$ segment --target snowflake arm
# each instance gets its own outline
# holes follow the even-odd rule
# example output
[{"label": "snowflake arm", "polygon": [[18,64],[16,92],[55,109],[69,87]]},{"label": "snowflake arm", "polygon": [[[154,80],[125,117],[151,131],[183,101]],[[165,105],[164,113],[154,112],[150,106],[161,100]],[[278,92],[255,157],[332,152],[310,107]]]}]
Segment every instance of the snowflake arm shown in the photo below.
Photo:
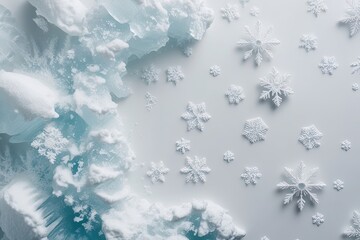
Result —
[{"label": "snowflake arm", "polygon": [[189,102],[187,106],[187,111],[181,115],[181,118],[185,120],[187,123],[187,130],[190,131],[196,128],[200,131],[204,131],[204,123],[205,123],[211,119],[211,117],[206,111],[206,107],[205,103],[195,104],[191,102]]},{"label": "snowflake arm", "polygon": [[152,183],[161,182],[165,182],[165,176],[170,170],[166,167],[162,161],[161,161],[157,164],[151,161],[151,166],[149,171],[147,171],[147,175],[151,180]]},{"label": "snowflake arm", "polygon": [[344,231],[344,235],[345,237],[353,239],[358,240],[360,239],[360,214],[358,211],[354,211],[353,213],[352,222],[352,226],[350,226]]},{"label": "snowflake arm", "polygon": [[210,173],[211,169],[206,165],[206,158],[200,158],[196,156],[193,157],[195,158],[186,157],[186,161],[185,166],[184,168],[180,169],[180,173],[185,174],[187,174],[186,175],[185,179],[186,183],[191,182],[196,183],[200,182],[205,183],[206,181],[206,174]]},{"label": "snowflake arm", "polygon": [[350,34],[350,38],[351,37],[355,35],[359,32],[360,28],[360,0],[351,0],[353,1],[348,1],[348,6],[346,12],[346,16],[339,20],[339,22],[345,24],[349,25]]}]

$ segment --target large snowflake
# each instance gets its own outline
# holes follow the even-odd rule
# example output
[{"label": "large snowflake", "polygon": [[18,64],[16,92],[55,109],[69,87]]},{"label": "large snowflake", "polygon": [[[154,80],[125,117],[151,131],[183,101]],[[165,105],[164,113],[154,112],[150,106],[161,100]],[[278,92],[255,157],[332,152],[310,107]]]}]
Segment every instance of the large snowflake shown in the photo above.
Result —
[{"label": "large snowflake", "polygon": [[262,62],[264,57],[270,59],[274,56],[271,51],[273,47],[280,44],[280,41],[275,38],[272,38],[272,29],[271,27],[264,31],[263,31],[261,22],[257,21],[255,26],[255,30],[256,31],[252,32],[247,25],[245,28],[247,35],[246,39],[242,39],[238,42],[238,46],[245,51],[243,58],[245,61],[253,55],[255,56],[255,62],[258,67]]},{"label": "large snowflake", "polygon": [[350,34],[350,38],[351,37],[358,33],[360,29],[360,0],[351,0],[353,1],[348,1],[348,6],[346,11],[346,15],[344,18],[340,19],[340,23],[343,23],[349,25]]},{"label": "large snowflake", "polygon": [[267,132],[269,128],[263,120],[260,117],[256,117],[258,118],[249,119],[246,121],[244,126],[243,135],[252,143],[253,143],[264,140]]},{"label": "large snowflake", "polygon": [[169,170],[164,164],[161,160],[158,164],[151,162],[151,166],[149,171],[147,171],[147,175],[151,180],[152,183],[161,182],[165,182],[165,176],[169,171]]},{"label": "large snowflake", "polygon": [[185,166],[180,171],[181,173],[186,174],[186,183],[190,182],[197,183],[200,181],[204,183],[206,182],[206,174],[210,173],[211,169],[206,165],[206,158],[200,158],[196,156],[193,157],[195,158],[186,157],[186,161]]},{"label": "large snowflake", "polygon": [[290,193],[286,194],[283,202],[285,205],[290,203],[294,197],[299,198],[297,201],[297,205],[300,211],[304,208],[306,202],[304,197],[308,197],[312,203],[317,204],[319,201],[316,194],[312,192],[314,191],[321,190],[327,185],[322,182],[313,183],[313,179],[316,175],[318,171],[318,168],[314,168],[306,172],[306,167],[304,162],[300,162],[300,164],[296,172],[292,169],[285,167],[285,176],[287,181],[280,182],[277,186],[280,190],[290,190]]},{"label": "large snowflake", "polygon": [[333,56],[324,56],[321,61],[319,65],[318,65],[322,73],[325,74],[332,75],[334,72],[338,67],[339,66],[337,62],[335,57]]},{"label": "large snowflake", "polygon": [[350,65],[352,68],[352,74],[359,73],[360,73],[360,56],[356,59],[358,60],[350,64],[352,65]]},{"label": "large snowflake", "polygon": [[344,236],[348,238],[350,238],[354,240],[360,240],[360,215],[359,211],[354,211],[353,213],[352,222],[352,226],[349,226],[344,232]]},{"label": "large snowflake", "polygon": [[227,91],[225,92],[225,96],[227,97],[230,104],[237,104],[241,101],[245,99],[245,95],[242,87],[240,86],[234,85],[230,85]]},{"label": "large snowflake", "polygon": [[260,99],[266,100],[267,99],[272,98],[273,103],[278,107],[279,107],[282,102],[282,95],[285,97],[293,93],[295,93],[294,92],[289,85],[290,81],[289,82],[290,75],[288,74],[280,74],[277,69],[273,67],[270,73],[265,77],[260,79],[261,80],[260,85],[266,89],[261,92]]},{"label": "large snowflake", "polygon": [[307,3],[308,6],[307,11],[314,14],[317,18],[320,12],[326,12],[328,8],[324,1],[325,0],[308,0]]},{"label": "large snowflake", "polygon": [[303,127],[301,130],[300,135],[298,140],[304,145],[306,149],[310,150],[311,149],[316,148],[320,146],[320,144],[319,140],[322,138],[323,134],[317,129],[315,125],[311,125],[307,127]]},{"label": "large snowflake", "polygon": [[181,118],[187,121],[187,130],[190,131],[196,128],[201,131],[205,130],[204,129],[204,123],[211,119],[211,117],[206,111],[206,107],[205,103],[195,104],[191,102],[189,102],[187,106],[187,111],[181,115]]}]

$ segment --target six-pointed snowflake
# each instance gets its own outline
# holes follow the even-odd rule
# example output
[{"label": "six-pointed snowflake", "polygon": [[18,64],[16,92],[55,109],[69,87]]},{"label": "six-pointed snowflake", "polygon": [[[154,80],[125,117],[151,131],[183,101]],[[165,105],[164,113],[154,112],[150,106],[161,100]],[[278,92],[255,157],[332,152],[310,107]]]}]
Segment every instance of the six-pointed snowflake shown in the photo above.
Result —
[{"label": "six-pointed snowflake", "polygon": [[307,3],[308,6],[307,11],[314,14],[317,18],[320,12],[326,12],[328,8],[324,1],[325,0],[308,0]]},{"label": "six-pointed snowflake", "polygon": [[151,65],[142,69],[140,78],[143,80],[149,85],[158,81],[159,79],[160,69],[156,67],[154,66],[156,65],[151,64]]},{"label": "six-pointed snowflake", "polygon": [[348,6],[346,10],[346,16],[338,21],[341,23],[349,25],[350,34],[350,38],[351,37],[358,33],[360,29],[360,0],[350,0],[346,3],[348,3]]},{"label": "six-pointed snowflake", "polygon": [[247,35],[246,39],[242,39],[238,42],[238,46],[245,51],[243,58],[245,61],[253,55],[255,56],[255,62],[258,67],[261,64],[264,57],[270,59],[274,56],[271,51],[273,47],[280,44],[280,41],[275,38],[271,38],[272,32],[272,28],[269,28],[265,31],[263,31],[261,22],[257,21],[255,26],[255,30],[256,31],[252,32],[247,25],[245,28]]},{"label": "six-pointed snowflake", "polygon": [[352,74],[359,73],[360,73],[360,56],[356,59],[358,60],[350,64],[352,65],[349,65],[353,68],[352,70]]},{"label": "six-pointed snowflake", "polygon": [[319,226],[325,222],[325,220],[324,215],[320,213],[316,213],[316,214],[312,216],[312,223],[317,226],[319,227]]},{"label": "six-pointed snowflake", "polygon": [[293,93],[295,93],[294,92],[289,85],[290,83],[289,79],[291,75],[287,74],[280,74],[275,67],[273,67],[270,73],[265,77],[260,79],[261,80],[260,85],[266,89],[261,92],[260,99],[266,100],[267,99],[272,98],[273,103],[278,107],[279,107],[283,100],[281,96],[283,95],[285,97]]},{"label": "six-pointed snowflake", "polygon": [[257,180],[261,178],[262,176],[262,175],[259,170],[258,167],[245,167],[245,171],[242,175],[241,173],[241,177],[244,181],[246,185],[252,184],[255,185],[257,184]]},{"label": "six-pointed snowflake", "polygon": [[324,56],[321,61],[319,65],[318,65],[320,69],[323,74],[327,74],[332,75],[334,72],[338,67],[339,66],[337,62],[335,57],[333,56],[327,57],[329,56]]},{"label": "six-pointed snowflake", "polygon": [[360,215],[359,211],[354,211],[353,213],[352,222],[352,226],[347,227],[345,231],[344,232],[344,236],[348,238],[350,238],[354,240],[359,240],[360,238]]},{"label": "six-pointed snowflake", "polygon": [[345,151],[349,151],[351,148],[351,142],[348,140],[344,140],[341,144],[341,149]]},{"label": "six-pointed snowflake", "polygon": [[165,182],[165,176],[169,171],[169,170],[164,164],[161,160],[158,164],[151,162],[151,166],[149,171],[147,171],[147,175],[151,180],[152,183],[161,182]]},{"label": "six-pointed snowflake", "polygon": [[176,150],[182,153],[183,154],[188,151],[190,151],[190,140],[185,139],[183,138],[179,139],[181,140],[176,141]]},{"label": "six-pointed snowflake", "polygon": [[213,66],[209,69],[210,76],[211,75],[214,77],[216,77],[221,74],[221,68],[217,65],[215,65]]},{"label": "six-pointed snowflake", "polygon": [[245,99],[245,95],[242,87],[241,86],[231,85],[230,85],[228,89],[225,93],[226,98],[227,97],[230,104],[237,104],[241,101]]},{"label": "six-pointed snowflake", "polygon": [[344,187],[344,182],[342,180],[338,179],[334,181],[333,184],[333,188],[338,191],[342,190]]},{"label": "six-pointed snowflake", "polygon": [[294,197],[300,198],[297,201],[297,205],[300,211],[304,208],[306,202],[304,198],[308,197],[312,203],[317,204],[319,201],[316,194],[312,191],[318,190],[322,190],[326,185],[321,182],[314,183],[313,179],[318,171],[318,168],[311,169],[310,171],[306,171],[306,167],[304,163],[305,162],[301,162],[296,172],[289,168],[285,167],[285,176],[287,179],[287,181],[280,182],[277,186],[280,190],[290,190],[291,192],[286,195],[283,202],[285,205],[290,203]]},{"label": "six-pointed snowflake", "polygon": [[187,110],[185,113],[181,115],[181,118],[187,121],[187,130],[190,131],[196,128],[201,131],[205,130],[204,129],[204,123],[211,119],[211,117],[206,111],[206,107],[205,103],[195,104],[191,102],[189,102],[187,106]]},{"label": "six-pointed snowflake", "polygon": [[263,120],[259,117],[251,119],[249,119],[246,121],[244,126],[243,133],[242,133],[251,143],[255,143],[259,141],[265,140],[266,134],[269,128]]},{"label": "six-pointed snowflake", "polygon": [[180,81],[184,79],[185,75],[183,74],[181,66],[170,66],[167,70],[166,72],[167,76],[167,81],[170,82],[174,83],[175,85]]},{"label": "six-pointed snowflake", "polygon": [[157,98],[148,92],[146,92],[145,97],[146,102],[145,106],[148,111],[152,110],[153,106],[158,102]]},{"label": "six-pointed snowflake", "polygon": [[234,153],[228,150],[228,151],[225,152],[223,156],[223,160],[227,162],[228,163],[232,162],[235,158]]},{"label": "six-pointed snowflake", "polygon": [[200,181],[204,183],[206,182],[206,174],[210,173],[211,169],[206,165],[206,158],[200,158],[196,156],[193,157],[195,158],[186,157],[186,160],[185,167],[180,170],[180,173],[185,174],[186,174],[186,178],[185,179],[186,183],[190,182],[197,183]]},{"label": "six-pointed snowflake", "polygon": [[317,37],[315,35],[309,34],[303,34],[301,38],[300,37],[300,42],[299,47],[302,48],[303,48],[308,52],[312,50],[316,50],[318,44]]},{"label": "six-pointed snowflake", "polygon": [[220,9],[222,16],[222,18],[226,19],[229,22],[231,22],[235,20],[239,19],[240,15],[238,7],[234,4],[229,4],[229,2],[226,6]]},{"label": "six-pointed snowflake", "polygon": [[315,125],[311,125],[307,127],[303,127],[301,130],[300,135],[298,140],[304,145],[306,149],[310,150],[311,149],[316,148],[320,146],[320,144],[319,140],[322,138],[323,134],[317,129]]}]

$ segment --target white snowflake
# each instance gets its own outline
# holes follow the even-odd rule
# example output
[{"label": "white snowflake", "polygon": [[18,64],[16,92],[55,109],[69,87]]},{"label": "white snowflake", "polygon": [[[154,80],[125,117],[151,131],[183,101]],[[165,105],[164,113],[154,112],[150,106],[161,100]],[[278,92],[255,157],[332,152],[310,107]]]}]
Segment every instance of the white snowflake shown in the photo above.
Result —
[{"label": "white snowflake", "polygon": [[183,154],[188,151],[190,151],[190,140],[189,140],[182,138],[180,140],[176,141],[176,151],[178,151],[182,153]]},{"label": "white snowflake", "polygon": [[295,197],[299,198],[297,202],[297,205],[300,211],[304,208],[306,202],[304,198],[308,196],[312,203],[317,204],[319,201],[316,194],[312,192],[316,190],[321,190],[327,185],[321,182],[313,183],[313,179],[318,171],[318,168],[311,169],[310,171],[306,171],[306,167],[304,162],[300,162],[300,164],[296,172],[289,168],[285,167],[285,176],[288,181],[281,182],[276,186],[281,190],[290,190],[291,193],[286,194],[283,202],[285,205],[290,203],[293,199]]},{"label": "white snowflake", "polygon": [[333,188],[338,191],[341,191],[344,187],[344,182],[342,180],[338,179],[334,181],[333,184]]},{"label": "white snowflake", "polygon": [[259,141],[265,140],[266,134],[269,128],[263,120],[259,117],[255,118],[246,120],[242,134],[252,143],[255,143]]},{"label": "white snowflake", "polygon": [[277,69],[273,67],[270,73],[265,77],[259,79],[261,80],[260,85],[266,89],[261,92],[260,99],[266,100],[267,99],[272,98],[273,103],[278,107],[279,107],[283,100],[282,96],[286,97],[289,95],[294,93],[294,92],[289,85],[290,83],[289,79],[291,75],[287,74],[280,74]]},{"label": "white snowflake", "polygon": [[156,67],[154,66],[156,65],[151,64],[151,65],[142,69],[140,78],[143,80],[149,85],[158,81],[159,79],[160,69]]},{"label": "white snowflake", "polygon": [[320,213],[316,213],[316,214],[312,216],[312,222],[313,224],[318,226],[318,227],[325,222],[325,220],[324,215]]},{"label": "white snowflake", "polygon": [[352,86],[352,90],[355,91],[359,90],[359,84],[357,83],[353,83]]},{"label": "white snowflake", "polygon": [[264,236],[260,239],[263,240],[271,240],[266,236]]},{"label": "white snowflake", "polygon": [[316,148],[320,146],[320,144],[319,140],[322,138],[323,134],[317,129],[315,125],[311,125],[307,127],[303,127],[301,130],[300,135],[298,140],[304,145],[306,149],[310,150],[311,149]]},{"label": "white snowflake", "polygon": [[169,82],[173,82],[175,85],[180,81],[184,79],[185,75],[183,74],[181,66],[170,66],[167,70],[166,72],[167,76],[167,81]]},{"label": "white snowflake", "polygon": [[222,18],[226,19],[229,22],[231,22],[235,20],[238,20],[240,16],[239,10],[237,6],[237,5],[228,3],[226,6],[220,9],[222,16]]},{"label": "white snowflake", "polygon": [[351,142],[348,140],[344,140],[341,144],[341,149],[345,151],[349,151],[351,148]]},{"label": "white snowflake", "polygon": [[337,62],[335,57],[333,56],[327,57],[329,56],[324,56],[321,61],[319,65],[318,65],[320,69],[323,74],[327,74],[332,75],[334,72],[338,67],[339,66]]},{"label": "white snowflake", "polygon": [[205,123],[212,118],[211,117],[206,111],[206,107],[205,103],[195,104],[191,102],[189,102],[187,106],[187,111],[181,115],[181,118],[187,121],[187,130],[190,131],[196,128],[201,131],[205,130],[204,129],[204,123]]},{"label": "white snowflake", "polygon": [[154,96],[148,92],[146,92],[145,97],[146,102],[145,106],[148,111],[152,110],[153,107],[156,103],[157,105],[158,100],[157,97]]},{"label": "white snowflake", "polygon": [[49,125],[44,128],[43,132],[36,136],[31,145],[33,148],[37,149],[38,153],[42,156],[46,157],[49,161],[50,163],[54,164],[56,160],[57,156],[66,150],[69,144],[69,141],[65,138],[63,136],[60,130],[53,126]]},{"label": "white snowflake", "polygon": [[317,18],[321,12],[326,12],[328,8],[324,1],[325,0],[308,0],[307,3],[308,6],[307,11],[314,14]]},{"label": "white snowflake", "polygon": [[347,9],[346,10],[346,16],[343,18],[339,20],[339,22],[345,24],[349,25],[350,34],[350,38],[351,37],[358,33],[360,29],[360,0],[351,0],[347,1],[348,5]]},{"label": "white snowflake", "polygon": [[161,161],[157,164],[151,161],[151,166],[149,171],[147,171],[147,175],[151,180],[152,183],[161,182],[165,182],[165,176],[170,170],[166,167],[162,161]]},{"label": "white snowflake", "polygon": [[225,96],[227,97],[230,104],[237,104],[241,101],[245,99],[245,95],[242,87],[240,86],[234,85],[230,85],[227,91],[225,92]]},{"label": "white snowflake", "polygon": [[345,232],[344,230],[344,235],[345,237],[350,238],[354,240],[360,240],[360,215],[359,211],[354,210],[352,220],[352,225],[346,228]]},{"label": "white snowflake", "polygon": [[209,69],[210,76],[211,75],[214,77],[216,77],[221,74],[221,68],[217,65],[215,65],[213,66]]},{"label": "white snowflake", "polygon": [[260,14],[260,10],[257,6],[253,6],[250,10],[250,15],[256,17]]},{"label": "white snowflake", "polygon": [[303,48],[308,52],[312,50],[316,50],[318,44],[317,37],[315,35],[309,34],[303,34],[301,38],[300,37],[300,42],[299,47],[302,48]]},{"label": "white snowflake", "polygon": [[245,171],[242,175],[241,173],[241,177],[244,181],[246,185],[252,184],[255,185],[257,184],[257,180],[261,178],[262,176],[262,175],[259,170],[258,167],[245,167]]},{"label": "white snowflake", "polygon": [[247,3],[249,3],[250,0],[240,0],[240,4],[242,5],[243,8]]},{"label": "white snowflake", "polygon": [[245,51],[243,58],[245,61],[253,55],[255,56],[255,62],[257,66],[261,65],[263,58],[272,59],[273,55],[271,51],[273,47],[280,44],[280,41],[275,38],[271,38],[272,32],[272,27],[269,28],[265,31],[263,31],[261,22],[257,21],[255,26],[255,30],[256,31],[252,32],[247,25],[245,28],[247,35],[246,39],[242,39],[238,42],[238,46]]},{"label": "white snowflake", "polygon": [[182,50],[183,54],[187,57],[190,57],[192,55],[193,51],[191,47],[186,45],[186,46],[182,48]]},{"label": "white snowflake", "polygon": [[206,182],[206,174],[210,173],[211,169],[206,165],[206,158],[200,158],[196,156],[193,157],[195,158],[186,157],[186,160],[185,167],[180,170],[180,173],[185,174],[186,174],[186,183],[190,182],[197,183],[200,181],[204,183]]},{"label": "white snowflake", "polygon": [[352,74],[359,73],[360,73],[360,55],[355,62],[351,63],[351,65],[349,65],[353,68],[352,70]]},{"label": "white snowflake", "polygon": [[226,151],[223,155],[223,160],[227,162],[228,163],[232,162],[235,158],[234,153],[228,150],[229,151]]}]

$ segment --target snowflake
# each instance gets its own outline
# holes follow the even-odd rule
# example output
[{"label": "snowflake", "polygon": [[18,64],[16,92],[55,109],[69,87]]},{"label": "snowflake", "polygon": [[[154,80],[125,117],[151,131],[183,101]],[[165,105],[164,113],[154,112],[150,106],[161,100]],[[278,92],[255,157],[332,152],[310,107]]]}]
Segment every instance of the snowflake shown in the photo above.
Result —
[{"label": "snowflake", "polygon": [[345,237],[357,240],[360,240],[360,214],[358,211],[354,211],[353,213],[352,222],[352,226],[350,226],[345,230],[344,235]]},{"label": "snowflake", "polygon": [[167,76],[167,80],[168,82],[172,82],[176,85],[179,81],[183,80],[185,76],[184,75],[182,71],[182,70],[181,66],[172,66],[168,68],[166,72]]},{"label": "snowflake", "polygon": [[185,174],[187,174],[186,179],[186,183],[190,182],[197,183],[200,181],[204,183],[206,182],[206,174],[210,173],[211,169],[206,165],[206,158],[200,158],[194,155],[194,159],[190,158],[191,157],[186,157],[186,160],[185,167],[180,170],[180,173]]},{"label": "snowflake", "polygon": [[255,62],[258,67],[262,63],[263,57],[270,59],[273,57],[271,50],[276,45],[280,44],[280,41],[274,38],[271,38],[272,31],[271,27],[264,31],[262,29],[262,23],[259,21],[257,21],[255,27],[255,33],[251,32],[248,26],[245,26],[245,28],[247,35],[246,39],[242,39],[238,42],[238,46],[245,51],[243,58],[245,61],[253,55],[255,56]]},{"label": "snowflake", "polygon": [[158,81],[159,79],[160,69],[156,67],[152,64],[149,66],[144,68],[141,72],[141,76],[140,78],[146,82],[149,85]]},{"label": "snowflake", "polygon": [[318,227],[325,222],[324,215],[320,213],[316,213],[316,214],[312,216],[312,222],[313,224],[318,226]]},{"label": "snowflake", "polygon": [[240,4],[242,5],[243,8],[250,0],[240,0]]},{"label": "snowflake", "polygon": [[42,156],[46,157],[49,161],[50,163],[54,164],[56,159],[59,154],[66,150],[68,145],[69,145],[69,141],[65,138],[63,136],[60,130],[50,125],[49,125],[44,128],[43,132],[36,136],[34,140],[31,144],[32,147],[38,150],[38,153]]},{"label": "snowflake", "polygon": [[345,151],[349,151],[351,148],[351,142],[348,140],[344,140],[341,144],[341,149]]},{"label": "snowflake", "polygon": [[151,180],[152,183],[161,182],[165,182],[165,176],[169,171],[169,170],[164,164],[161,160],[158,164],[151,162],[151,166],[149,171],[147,171],[147,175]]},{"label": "snowflake", "polygon": [[260,14],[260,9],[258,7],[254,6],[250,9],[250,15],[256,17]]},{"label": "snowflake", "polygon": [[352,86],[352,90],[355,91],[359,90],[359,84],[357,83],[353,83]]},{"label": "snowflake", "polygon": [[228,150],[229,151],[226,151],[223,155],[223,160],[227,162],[228,163],[232,162],[235,158],[234,153]]},{"label": "snowflake", "polygon": [[243,133],[244,136],[252,143],[254,143],[265,139],[266,134],[269,128],[263,120],[259,117],[251,119],[248,119],[245,123]]},{"label": "snowflake", "polygon": [[240,16],[238,7],[236,5],[227,3],[226,7],[221,8],[220,10],[222,14],[222,18],[226,19],[228,22],[232,22],[233,21],[239,19]]},{"label": "snowflake", "polygon": [[260,239],[263,240],[271,240],[266,236],[264,236]]},{"label": "snowflake", "polygon": [[344,187],[344,182],[342,180],[338,179],[334,181],[333,184],[333,188],[337,190],[338,191],[342,190]]},{"label": "snowflake", "polygon": [[325,0],[308,0],[307,3],[308,6],[307,11],[314,14],[317,18],[320,12],[326,12],[328,8],[324,1]]},{"label": "snowflake", "polygon": [[185,139],[183,138],[179,139],[181,140],[176,141],[176,151],[178,151],[182,153],[183,154],[188,151],[190,150],[190,140]]},{"label": "snowflake", "polygon": [[349,24],[350,36],[351,37],[358,33],[360,29],[360,0],[351,0],[353,1],[348,1],[348,7],[346,11],[346,14],[347,16],[339,20],[341,21],[338,22],[345,24]]},{"label": "snowflake", "polygon": [[245,95],[242,87],[241,86],[231,85],[230,85],[226,93],[225,94],[228,98],[229,103],[232,104],[237,104],[241,101],[245,99]]},{"label": "snowflake", "polygon": [[303,34],[301,38],[300,37],[300,42],[299,47],[302,48],[303,48],[308,52],[312,50],[316,50],[318,44],[317,37],[315,35],[309,34]]},{"label": "snowflake", "polygon": [[184,46],[182,49],[183,54],[187,57],[190,57],[192,55],[193,51],[191,47],[189,46]]},{"label": "snowflake", "polygon": [[287,194],[286,195],[283,202],[285,205],[291,202],[295,196],[298,198],[297,205],[300,211],[302,210],[306,202],[304,198],[308,196],[311,202],[315,204],[319,202],[317,195],[312,191],[317,190],[321,190],[326,186],[323,182],[313,183],[313,179],[316,175],[318,168],[311,169],[310,171],[305,171],[306,169],[304,162],[301,162],[296,172],[289,168],[285,167],[285,176],[288,181],[281,182],[276,186],[281,190],[289,190],[292,192]]},{"label": "snowflake", "polygon": [[290,81],[289,80],[290,75],[288,74],[280,74],[275,67],[273,67],[270,73],[265,77],[260,79],[261,80],[260,85],[266,89],[261,92],[260,99],[266,100],[272,97],[272,100],[274,104],[278,107],[279,107],[282,102],[282,95],[285,97],[293,93],[295,93],[294,92],[289,85]]},{"label": "snowflake", "polygon": [[241,173],[241,177],[244,181],[246,185],[252,184],[255,185],[257,184],[257,179],[259,179],[263,176],[262,175],[259,170],[258,167],[245,167],[245,171],[242,175]]},{"label": "snowflake", "polygon": [[210,74],[214,77],[216,77],[221,74],[221,68],[217,65],[215,65],[211,67],[209,71]]},{"label": "snowflake", "polygon": [[148,92],[146,92],[145,97],[146,102],[145,106],[148,111],[152,110],[153,106],[156,104],[157,104],[158,101],[156,97],[152,95]]},{"label": "snowflake", "polygon": [[189,102],[187,106],[187,111],[181,115],[181,118],[187,121],[187,130],[190,131],[196,128],[201,131],[205,130],[204,129],[204,123],[211,119],[211,117],[206,111],[206,107],[205,103],[195,104],[191,102]]},{"label": "snowflake", "polygon": [[358,60],[350,64],[352,65],[349,65],[353,68],[352,70],[352,74],[359,73],[360,73],[360,56],[356,59]]},{"label": "snowflake", "polygon": [[337,69],[339,65],[338,64],[335,57],[334,56],[328,57],[329,56],[324,56],[319,65],[318,65],[320,69],[323,74],[327,74],[332,75],[334,71],[335,70]]},{"label": "snowflake", "polygon": [[323,134],[317,129],[315,125],[311,125],[307,127],[303,127],[301,130],[300,135],[298,140],[309,150],[320,146],[320,144],[319,140],[322,138]]}]

